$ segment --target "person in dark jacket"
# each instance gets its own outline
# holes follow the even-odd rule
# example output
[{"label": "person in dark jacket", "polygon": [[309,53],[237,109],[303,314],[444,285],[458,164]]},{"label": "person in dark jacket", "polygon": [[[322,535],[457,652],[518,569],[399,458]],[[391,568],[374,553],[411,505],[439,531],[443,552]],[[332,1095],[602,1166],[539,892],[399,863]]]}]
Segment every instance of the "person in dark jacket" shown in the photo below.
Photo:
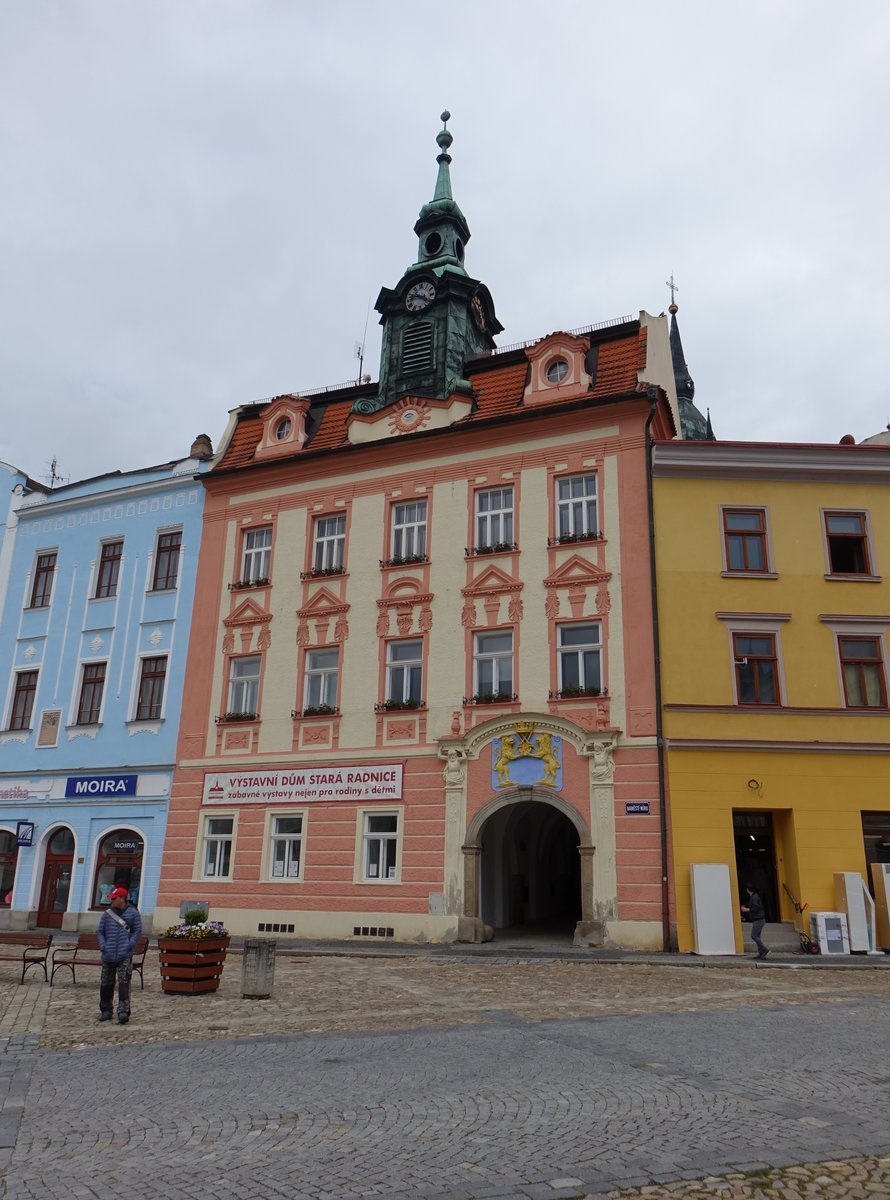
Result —
[{"label": "person in dark jacket", "polygon": [[99,923],[97,934],[102,964],[99,995],[100,1021],[112,1020],[115,980],[118,988],[118,1022],[125,1025],[130,1019],[130,998],[133,951],[141,935],[141,920],[139,912],[129,901],[127,887],[116,886],[109,895],[109,908],[103,913]]},{"label": "person in dark jacket", "polygon": [[741,905],[741,911],[747,914],[751,923],[751,935],[757,950],[757,959],[764,960],[769,956],[770,952],[762,940],[761,936],[765,922],[765,911],[762,899],[750,883],[746,888],[748,899],[748,906]]}]

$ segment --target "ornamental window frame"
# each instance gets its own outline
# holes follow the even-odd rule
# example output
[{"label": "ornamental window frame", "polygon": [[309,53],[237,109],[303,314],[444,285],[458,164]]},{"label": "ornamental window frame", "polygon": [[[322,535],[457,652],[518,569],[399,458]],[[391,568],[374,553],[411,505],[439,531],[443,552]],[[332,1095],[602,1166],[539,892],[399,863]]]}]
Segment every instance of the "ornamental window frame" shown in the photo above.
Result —
[{"label": "ornamental window frame", "polygon": [[177,589],[182,555],[182,538],[183,530],[179,528],[159,530],[156,537],[154,560],[152,572],[152,583],[150,591],[171,591]]},{"label": "ornamental window frame", "polygon": [[[598,539],[600,534],[599,477],[595,469],[554,476],[554,537],[557,542],[564,538],[573,540]],[[562,489],[567,486],[571,493],[571,486],[579,482],[584,489],[580,495],[561,495]],[[586,490],[592,480],[592,491]]]},{"label": "ornamental window frame", "polygon": [[[885,640],[882,635],[873,633],[866,634],[845,631],[835,634],[835,639],[842,684],[842,695],[845,708],[865,712],[877,709],[884,710],[888,707]],[[879,699],[874,704],[867,699],[858,703],[851,700],[851,680],[848,674],[847,667],[858,667],[858,675],[859,695],[866,696],[869,689],[864,667],[873,666]],[[852,643],[872,643],[876,652],[873,658],[864,657],[846,656],[846,652],[853,649]],[[849,648],[843,643],[850,643]]]},{"label": "ornamental window frame", "polygon": [[95,585],[91,599],[102,599],[113,598],[117,597],[123,555],[124,537],[116,537],[100,542],[100,554],[96,569]]},{"label": "ornamental window frame", "polygon": [[[560,694],[568,688],[577,688],[582,691],[597,689],[601,695],[605,692],[604,675],[605,660],[603,636],[603,624],[600,620],[561,621],[557,625],[557,681]],[[591,641],[574,645],[564,645],[562,640],[565,631],[589,629],[597,635]],[[576,659],[578,681],[566,681],[565,660]],[[587,681],[586,658],[590,653],[595,656],[595,664],[596,681]]]},{"label": "ornamental window frame", "polygon": [[[734,707],[749,711],[774,711],[787,707],[787,695],[781,633],[784,626],[791,618],[791,613],[716,612],[716,617],[727,628],[732,686],[732,703]],[[743,637],[768,637],[772,639],[776,701],[769,703],[749,703],[741,700],[740,666],[745,665],[737,661],[736,635]]]},{"label": "ornamental window frame", "polygon": [[49,549],[36,552],[32,576],[32,583],[29,602],[27,606],[30,609],[42,609],[50,607],[54,588],[54,581],[58,563],[58,549]]},{"label": "ornamental window frame", "polygon": [[[342,571],[345,566],[346,522],[346,512],[319,514],[313,520],[312,559],[311,570],[315,572],[329,572]],[[327,529],[328,523],[334,523],[334,529]]]},{"label": "ornamental window frame", "polygon": [[[474,514],[473,537],[473,545],[476,552],[483,548],[493,548],[497,546],[512,546],[515,541],[515,520],[516,516],[515,497],[515,485],[511,483],[504,483],[493,487],[489,486],[475,490],[473,509]],[[483,503],[498,496],[502,497],[501,503],[497,506],[483,510]],[[509,503],[502,499],[509,492]]]},{"label": "ornamental window frame", "polygon": [[[8,718],[6,728],[9,732],[29,732],[32,728],[32,721],[40,673],[38,667],[15,670]],[[24,682],[27,676],[33,676],[33,682]]]},{"label": "ornamental window frame", "polygon": [[[429,525],[429,497],[418,496],[407,499],[400,499],[392,502],[390,537],[391,559],[426,559],[428,555]],[[413,514],[407,510],[417,509]]]},{"label": "ornamental window frame", "polygon": [[[273,528],[270,523],[258,526],[244,528],[242,531],[240,560],[241,564],[240,582],[244,584],[257,584],[262,580],[269,581],[271,577],[271,558],[273,542]],[[257,539],[261,534],[265,540],[263,544],[251,545],[252,539]]]},{"label": "ornamental window frame", "polygon": [[[338,705],[341,659],[339,643],[307,648],[304,655],[303,688],[303,712],[311,708],[336,710]],[[332,656],[333,663],[324,664],[321,660],[322,655]]]}]

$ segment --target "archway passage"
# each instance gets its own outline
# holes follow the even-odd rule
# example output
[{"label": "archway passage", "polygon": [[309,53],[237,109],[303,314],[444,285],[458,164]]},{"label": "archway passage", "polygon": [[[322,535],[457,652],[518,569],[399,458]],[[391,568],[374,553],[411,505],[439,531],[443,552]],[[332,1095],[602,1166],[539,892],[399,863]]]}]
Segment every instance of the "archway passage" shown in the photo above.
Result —
[{"label": "archway passage", "polygon": [[486,821],[481,834],[480,886],[482,920],[499,934],[506,930],[513,936],[571,939],[581,914],[581,878],[578,831],[568,817],[551,805],[536,801],[521,801],[499,809]]}]

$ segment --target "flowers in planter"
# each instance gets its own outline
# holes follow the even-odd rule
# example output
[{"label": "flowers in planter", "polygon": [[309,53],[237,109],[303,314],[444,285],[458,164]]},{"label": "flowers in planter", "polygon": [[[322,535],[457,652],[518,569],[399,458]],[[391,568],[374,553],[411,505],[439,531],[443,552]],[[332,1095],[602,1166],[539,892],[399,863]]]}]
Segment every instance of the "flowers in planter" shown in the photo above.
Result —
[{"label": "flowers in planter", "polygon": [[229,936],[229,931],[222,922],[207,920],[203,909],[193,909],[186,912],[182,921],[171,926],[160,935],[163,938],[198,940],[205,940],[225,938]]},{"label": "flowers in planter", "polygon": [[302,711],[302,716],[329,715],[333,715],[337,711],[335,707],[327,704],[322,704],[318,705],[312,705],[305,707]]},{"label": "flowers in planter", "polygon": [[382,706],[385,711],[418,709],[422,706],[422,700],[410,698],[403,700],[391,698],[384,701]]},{"label": "flowers in planter", "polygon": [[494,692],[478,693],[473,695],[469,701],[473,704],[484,704],[502,702],[512,702],[514,698],[513,694],[502,691]]},{"label": "flowers in planter", "polygon": [[242,721],[251,721],[256,720],[258,715],[256,712],[242,711],[230,711],[217,718],[217,723],[235,722]]},{"label": "flowers in planter", "polygon": [[595,687],[584,687],[576,685],[570,685],[561,689],[558,693],[558,698],[562,699],[571,698],[600,696],[606,694],[606,689]]}]

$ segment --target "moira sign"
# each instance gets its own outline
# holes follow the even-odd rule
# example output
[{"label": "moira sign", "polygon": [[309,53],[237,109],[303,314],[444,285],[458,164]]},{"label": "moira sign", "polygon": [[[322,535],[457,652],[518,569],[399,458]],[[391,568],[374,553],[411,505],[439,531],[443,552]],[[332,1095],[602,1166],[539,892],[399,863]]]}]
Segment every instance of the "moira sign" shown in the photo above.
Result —
[{"label": "moira sign", "polygon": [[97,797],[108,796],[112,797],[124,795],[135,796],[137,789],[137,775],[105,775],[88,777],[89,776],[68,777],[66,787],[66,797]]},{"label": "moira sign", "polygon": [[205,805],[225,805],[255,803],[355,802],[372,800],[401,800],[403,787],[403,764],[373,764],[283,771],[259,771],[228,774],[210,773],[205,775],[203,801]]}]

